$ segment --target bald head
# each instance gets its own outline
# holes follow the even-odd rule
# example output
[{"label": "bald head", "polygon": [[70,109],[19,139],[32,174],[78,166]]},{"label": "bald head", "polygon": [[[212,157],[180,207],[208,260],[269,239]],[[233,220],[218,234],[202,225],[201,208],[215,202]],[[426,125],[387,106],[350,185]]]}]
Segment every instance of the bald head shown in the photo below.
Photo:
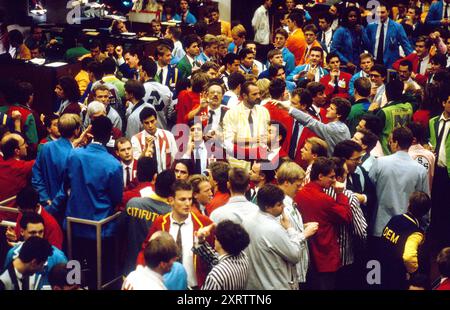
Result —
[{"label": "bald head", "polygon": [[18,134],[13,133],[11,134],[6,134],[1,141],[1,150],[3,154],[4,160],[12,159],[13,158],[18,159],[27,157],[27,145],[23,137]]}]

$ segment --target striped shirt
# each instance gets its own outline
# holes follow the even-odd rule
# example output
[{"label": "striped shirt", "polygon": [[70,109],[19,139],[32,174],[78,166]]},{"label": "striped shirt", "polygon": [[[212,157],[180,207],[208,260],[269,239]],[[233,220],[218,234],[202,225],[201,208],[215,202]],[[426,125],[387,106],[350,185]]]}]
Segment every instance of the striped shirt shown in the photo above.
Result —
[{"label": "striped shirt", "polygon": [[[345,224],[339,226],[339,236],[338,241],[340,249],[341,259],[342,266],[351,265],[354,261],[354,244],[356,240],[361,242],[365,242],[367,235],[367,223],[361,210],[359,201],[356,196],[352,191],[345,189],[343,194],[348,197],[351,210],[352,214],[352,220],[350,224],[351,225]],[[337,195],[333,187],[329,187],[331,188],[324,189],[324,192],[331,197],[336,200]]]},{"label": "striped shirt", "polygon": [[208,243],[205,242],[193,248],[194,253],[200,257],[211,266],[213,266],[206,279],[201,289],[204,290],[244,290],[246,287],[248,277],[249,261],[247,255],[243,252],[236,256],[227,254],[220,257]]}]

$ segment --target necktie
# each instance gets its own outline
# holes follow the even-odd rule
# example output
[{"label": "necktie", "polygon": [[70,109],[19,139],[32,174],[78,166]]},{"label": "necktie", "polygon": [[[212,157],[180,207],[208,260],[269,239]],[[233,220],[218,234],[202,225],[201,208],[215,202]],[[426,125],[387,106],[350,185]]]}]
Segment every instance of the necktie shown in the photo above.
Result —
[{"label": "necktie", "polygon": [[183,255],[182,240],[181,227],[186,223],[178,223],[174,222],[174,224],[179,226],[176,239],[176,243],[179,250],[180,255],[179,256],[178,262],[182,263],[183,261]]},{"label": "necktie", "polygon": [[130,184],[131,180],[130,167],[126,167],[126,181],[125,185],[126,187]]},{"label": "necktie", "polygon": [[439,155],[440,152],[439,152],[441,144],[442,144],[443,136],[445,131],[446,123],[450,120],[442,120],[439,122],[443,122],[443,125],[440,131],[439,132],[438,137],[436,141],[436,149],[435,147],[436,158],[435,162],[438,163]]},{"label": "necktie", "polygon": [[215,115],[215,111],[211,110],[209,112],[208,125],[212,125],[213,121],[213,116]]},{"label": "necktie", "polygon": [[29,276],[26,276],[24,274],[21,280],[22,284],[22,290],[30,290],[29,285]]},{"label": "necktie", "polygon": [[200,154],[198,146],[195,150],[195,173],[197,174],[201,174],[202,172],[201,165],[201,161]]},{"label": "necktie", "polygon": [[326,43],[325,37],[325,33],[323,30],[322,32],[322,40],[321,40],[325,45]]},{"label": "necktie", "polygon": [[419,58],[418,66],[417,69],[417,73],[420,74],[421,74],[421,66],[423,59]]},{"label": "necktie", "polygon": [[253,123],[252,112],[251,109],[249,115],[248,120],[250,128],[250,132],[252,138],[253,136]]},{"label": "necktie", "polygon": [[447,19],[448,19],[448,3],[445,4],[444,13],[444,17],[442,18]]},{"label": "necktie", "polygon": [[339,88],[338,84],[339,86],[338,76],[335,76],[334,79],[334,89],[333,94],[337,94],[339,92]]},{"label": "necktie", "polygon": [[163,80],[163,70],[161,67],[159,74],[158,75],[160,83],[164,85]]},{"label": "necktie", "polygon": [[295,153],[297,145],[297,142],[299,134],[299,129],[300,123],[296,120],[295,119],[293,133],[291,139],[289,149],[289,156],[291,159],[295,159]]},{"label": "necktie", "polygon": [[381,29],[379,37],[378,47],[377,52],[377,62],[379,63],[383,63],[384,51],[384,23],[382,23]]}]

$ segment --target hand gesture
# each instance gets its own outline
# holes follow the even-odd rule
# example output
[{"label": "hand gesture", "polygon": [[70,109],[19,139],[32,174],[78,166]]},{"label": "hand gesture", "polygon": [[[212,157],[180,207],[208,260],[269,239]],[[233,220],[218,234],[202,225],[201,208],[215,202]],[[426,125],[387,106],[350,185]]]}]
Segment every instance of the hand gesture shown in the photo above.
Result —
[{"label": "hand gesture", "polygon": [[15,121],[19,121],[21,120],[21,116],[22,116],[21,112],[17,110],[13,111],[12,110],[11,118]]},{"label": "hand gesture", "polygon": [[335,192],[338,194],[343,193],[344,189],[345,191],[345,187],[344,183],[343,183],[336,181],[334,185]]},{"label": "hand gesture", "polygon": [[115,51],[117,55],[117,57],[118,59],[122,58],[123,52],[123,50],[122,46],[118,45],[115,49]]},{"label": "hand gesture", "polygon": [[210,236],[214,228],[215,230],[216,224],[214,223],[211,224],[205,227],[200,228],[195,232],[194,233],[197,238],[199,243],[203,243],[206,239],[206,238]]},{"label": "hand gesture", "polygon": [[281,213],[281,218],[280,222],[281,224],[286,230],[292,227],[292,225],[288,217],[285,213],[284,210],[282,214]]},{"label": "hand gesture", "polygon": [[317,67],[315,66],[311,66],[310,70],[307,72],[306,77],[309,80],[314,80],[315,78],[316,73],[317,69]]},{"label": "hand gesture", "polygon": [[308,238],[314,235],[318,230],[319,226],[318,222],[309,222],[304,224],[304,234],[305,238]]},{"label": "hand gesture", "polygon": [[258,76],[259,71],[257,65],[255,64],[253,64],[252,69],[252,73],[257,76]]},{"label": "hand gesture", "polygon": [[83,146],[88,144],[89,142],[93,137],[93,136],[91,133],[91,131],[92,125],[89,125],[82,133],[79,138],[78,138],[73,141],[73,145],[74,147],[78,147]]}]

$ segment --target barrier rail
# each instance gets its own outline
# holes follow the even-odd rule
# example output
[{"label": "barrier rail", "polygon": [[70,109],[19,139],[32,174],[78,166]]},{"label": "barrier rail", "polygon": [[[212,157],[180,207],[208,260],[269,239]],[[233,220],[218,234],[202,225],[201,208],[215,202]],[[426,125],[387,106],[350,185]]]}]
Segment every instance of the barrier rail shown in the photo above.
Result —
[{"label": "barrier rail", "polygon": [[102,258],[102,239],[101,237],[102,227],[106,224],[116,219],[120,216],[121,212],[118,212],[113,215],[106,218],[100,221],[94,221],[85,219],[70,217],[66,218],[67,237],[68,247],[67,246],[69,259],[72,259],[72,223],[80,224],[84,225],[93,226],[96,228],[96,242],[97,264],[97,289],[100,290],[109,285],[113,282],[119,278],[114,279],[114,280],[102,285],[102,268],[101,264]]},{"label": "barrier rail", "polygon": [[[15,200],[16,198],[16,196],[12,196],[12,197],[6,199],[0,202],[0,212],[5,212],[9,213],[18,214],[21,212],[16,208],[7,207],[3,206]],[[13,229],[16,225],[16,223],[14,222],[8,221],[2,220],[4,221],[0,221],[0,226],[7,227],[13,227]]]}]

